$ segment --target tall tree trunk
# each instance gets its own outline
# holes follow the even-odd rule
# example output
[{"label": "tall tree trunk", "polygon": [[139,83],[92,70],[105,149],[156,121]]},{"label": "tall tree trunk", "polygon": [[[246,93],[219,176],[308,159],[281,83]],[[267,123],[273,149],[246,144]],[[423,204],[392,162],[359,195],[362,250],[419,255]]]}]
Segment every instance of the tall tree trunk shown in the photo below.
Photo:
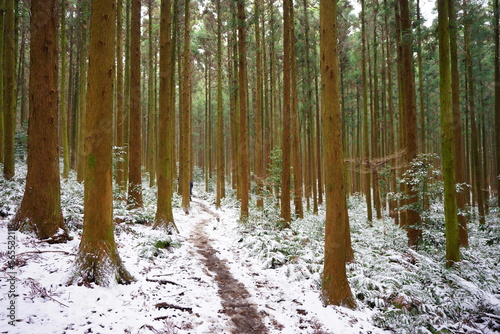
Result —
[{"label": "tall tree trunk", "polygon": [[241,205],[240,220],[247,220],[249,213],[248,203],[249,201],[249,167],[248,160],[247,137],[247,70],[246,47],[246,24],[244,4],[244,0],[238,0],[237,4],[238,20],[238,42],[239,64],[239,108],[240,112],[239,119],[239,153],[241,161],[239,175],[240,173],[241,195]]},{"label": "tall tree trunk", "polygon": [[303,184],[302,165],[301,160],[302,154],[300,142],[300,137],[298,101],[297,76],[296,53],[294,14],[293,2],[290,6],[290,50],[291,72],[291,88],[290,92],[291,96],[291,115],[292,137],[292,143],[291,147],[293,172],[295,213],[298,218],[303,218]]},{"label": "tall tree trunk", "polygon": [[[460,111],[460,95],[459,82],[458,63],[457,40],[457,27],[454,0],[448,0],[449,29],[450,47],[451,75],[452,98],[453,118],[454,145],[455,163],[455,170],[456,182],[463,185],[466,181],[464,173],[464,153],[462,139],[462,131]],[[457,193],[457,208],[460,214],[458,215],[460,247],[468,247],[468,232],[466,214],[466,201],[465,194],[467,190],[465,189]]]},{"label": "tall tree trunk", "polygon": [[9,180],[13,178],[15,173],[14,158],[14,140],[16,124],[15,95],[15,40],[14,36],[15,26],[15,21],[14,0],[6,0],[5,15],[5,33],[4,68],[5,74],[4,97],[4,147],[3,174],[5,179]]},{"label": "tall tree trunk", "polygon": [[175,140],[173,129],[175,126],[175,109],[172,103],[172,95],[174,91],[172,76],[172,71],[174,71],[174,66],[172,54],[171,21],[171,0],[162,0],[161,5],[160,32],[160,85],[159,104],[160,102],[158,129],[159,127],[158,140],[162,143],[158,147],[157,174],[157,185],[158,189],[157,206],[154,228],[162,228],[170,232],[177,229],[174,222],[172,207],[173,181],[173,166],[172,162],[174,155],[173,151]]},{"label": "tall tree trunk", "polygon": [[[5,103],[4,97],[5,87],[5,70],[0,75],[0,163],[4,163],[4,125]],[[5,28],[5,0],[0,0],[0,68],[5,69],[4,64],[5,52],[4,54],[5,46],[5,36],[4,32]]]},{"label": "tall tree trunk", "polygon": [[61,69],[60,92],[61,135],[63,159],[63,171],[62,176],[65,180],[69,175],[70,164],[69,157],[70,157],[68,135],[68,126],[66,90],[67,58],[66,45],[66,0],[62,0],[61,3],[61,41],[60,39],[61,47]]},{"label": "tall tree trunk", "polygon": [[362,10],[361,8],[362,34],[362,69],[363,91],[363,138],[364,156],[363,160],[365,180],[365,192],[367,208],[367,218],[370,223],[373,216],[372,209],[371,186],[371,178],[370,157],[368,125],[368,93],[367,95],[368,85],[366,75],[366,34],[365,11],[365,1],[361,1]]},{"label": "tall tree trunk", "polygon": [[31,0],[31,17],[30,68],[38,70],[30,72],[30,111],[28,133],[28,170],[26,178],[26,186],[22,202],[13,221],[16,228],[20,228],[26,224],[36,233],[39,239],[46,240],[50,242],[64,242],[69,239],[62,215],[60,199],[60,186],[58,144],[58,97],[57,82],[58,70],[57,37],[58,16],[57,9],[57,0]]},{"label": "tall tree trunk", "polygon": [[116,105],[116,137],[115,141],[119,151],[119,158],[116,163],[116,182],[118,195],[118,199],[123,200],[125,199],[125,193],[126,185],[124,175],[125,177],[125,143],[124,130],[125,126],[124,103],[124,75],[123,52],[123,0],[117,0],[117,21],[116,44],[116,67],[117,71],[116,88],[116,94],[117,98]]},{"label": "tall tree trunk", "polygon": [[256,171],[255,169],[257,188],[257,208],[262,210],[264,206],[263,196],[262,198],[264,172],[263,149],[263,102],[262,100],[263,94],[262,61],[262,51],[260,27],[261,18],[261,13],[260,9],[261,5],[260,0],[255,0],[255,10],[256,14],[255,27],[256,57],[256,80],[255,121],[256,137],[255,141],[256,163]]},{"label": "tall tree trunk", "polygon": [[[495,59],[494,63],[495,69],[495,83],[494,87],[495,91],[495,128],[496,136],[495,134],[496,150],[496,173],[500,175],[500,106],[500,52],[499,27],[500,15],[499,2],[498,0],[494,0],[494,29],[495,51]],[[498,205],[500,208],[500,177],[497,176],[497,195]]]},{"label": "tall tree trunk", "polygon": [[[373,33],[373,74],[373,107],[372,130],[372,157],[375,159],[379,158],[379,123],[378,119],[379,109],[378,74],[378,62],[377,51],[378,47],[377,26],[376,18],[378,17],[378,0],[375,0],[375,5]],[[373,189],[373,200],[377,219],[382,219],[380,194],[379,179],[379,174],[376,166],[375,165],[372,171]]]},{"label": "tall tree trunk", "polygon": [[77,164],[76,168],[77,174],[77,180],[81,183],[84,179],[84,171],[85,151],[84,144],[86,121],[86,103],[87,81],[87,70],[88,48],[88,35],[87,20],[89,11],[88,0],[83,0],[81,4],[81,19],[80,23],[81,35],[81,40],[79,70],[78,101],[77,109],[76,111],[78,115],[78,122],[77,159]]},{"label": "tall tree trunk", "polygon": [[480,223],[485,224],[485,217],[484,202],[480,161],[480,149],[478,139],[478,134],[476,122],[475,107],[475,102],[474,79],[472,67],[472,59],[470,43],[470,23],[471,17],[467,10],[467,4],[465,0],[463,3],[464,9],[464,31],[465,59],[467,71],[468,89],[468,102],[471,124],[471,148],[472,168],[474,175],[474,180],[473,191],[476,196]]},{"label": "tall tree trunk", "polygon": [[450,46],[448,16],[448,0],[438,0],[438,19],[439,53],[440,85],[441,125],[443,167],[445,210],[446,240],[446,256],[447,266],[451,266],[454,262],[458,262],[460,259],[456,196],[454,156],[454,133],[453,129],[451,72],[450,61]]},{"label": "tall tree trunk", "polygon": [[220,0],[217,0],[216,4],[217,10],[217,132],[216,155],[217,177],[216,200],[216,206],[218,209],[221,205],[221,199],[225,197],[225,169],[224,146],[223,100],[222,97],[222,74],[223,70],[222,65],[222,58],[223,54],[222,43],[222,14]]},{"label": "tall tree trunk", "polygon": [[148,48],[149,46],[148,55],[148,127],[147,132],[148,136],[147,141],[147,163],[149,175],[149,187],[154,187],[156,176],[155,174],[156,170],[156,145],[157,141],[156,128],[156,121],[157,117],[156,113],[155,96],[154,79],[156,75],[154,72],[154,55],[153,40],[154,42],[153,33],[153,4],[154,0],[149,0],[148,5]]},{"label": "tall tree trunk", "polygon": [[134,280],[123,265],[119,256],[114,238],[112,194],[112,156],[113,110],[113,94],[115,43],[116,15],[115,0],[93,0],[92,5],[89,59],[89,80],[87,100],[88,110],[87,116],[85,142],[86,153],[85,157],[84,206],[85,213],[82,237],[76,259],[75,267],[69,283],[82,283],[88,286],[92,282],[102,286],[107,286],[115,282],[126,284]]},{"label": "tall tree trunk", "polygon": [[143,206],[142,192],[141,155],[142,136],[141,117],[141,72],[140,61],[141,55],[140,51],[141,13],[141,0],[132,0],[131,19],[130,68],[130,126],[129,149],[129,182],[127,203],[130,209],[138,208]]},{"label": "tall tree trunk", "polygon": [[426,152],[425,143],[425,118],[424,95],[423,78],[422,55],[422,36],[421,27],[420,4],[420,0],[417,0],[417,24],[417,59],[419,78],[419,96],[420,118],[420,152]]},{"label": "tall tree trunk", "polygon": [[189,212],[190,206],[190,192],[191,170],[191,138],[190,115],[190,70],[191,62],[190,49],[191,39],[190,30],[191,26],[190,11],[190,0],[185,1],[184,33],[183,74],[182,110],[180,110],[180,140],[179,167],[180,173],[179,178],[182,200],[181,206],[185,212]]},{"label": "tall tree trunk", "polygon": [[[403,78],[402,83],[404,98],[404,131],[406,150],[406,164],[407,166],[416,158],[418,151],[418,143],[416,109],[415,90],[411,30],[411,24],[408,0],[401,0],[401,19],[402,45],[401,56]],[[406,216],[407,222],[408,240],[409,246],[417,246],[421,235],[421,221],[420,214],[414,209],[407,209]],[[405,194],[407,198],[406,205],[411,207],[418,200],[417,191],[413,185],[408,185]]]},{"label": "tall tree trunk", "polygon": [[290,197],[290,183],[291,179],[290,166],[290,161],[291,143],[290,139],[291,131],[290,127],[291,103],[291,56],[291,38],[290,33],[291,29],[290,8],[293,5],[291,0],[283,0],[283,86],[283,119],[282,142],[282,162],[281,185],[281,218],[284,222],[284,227],[289,227],[291,220]]},{"label": "tall tree trunk", "polygon": [[327,305],[331,304],[354,308],[356,304],[347,280],[345,264],[346,258],[346,236],[344,232],[348,223],[348,217],[344,173],[344,159],[342,149],[342,141],[338,83],[338,58],[336,12],[336,0],[320,0],[320,35],[322,102],[322,111],[324,146],[324,159],[329,162],[325,167],[326,222],[325,229],[325,253],[322,288],[322,294],[323,304]]}]

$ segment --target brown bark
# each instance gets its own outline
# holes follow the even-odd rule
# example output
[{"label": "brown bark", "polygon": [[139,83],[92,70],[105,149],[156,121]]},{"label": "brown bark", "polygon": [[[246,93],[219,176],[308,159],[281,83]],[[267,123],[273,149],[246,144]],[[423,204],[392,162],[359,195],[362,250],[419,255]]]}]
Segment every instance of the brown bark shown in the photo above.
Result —
[{"label": "brown bark", "polygon": [[223,70],[222,65],[222,58],[223,54],[222,43],[222,21],[221,14],[222,16],[220,0],[217,0],[216,4],[217,10],[217,88],[217,128],[216,151],[217,180],[216,199],[216,206],[220,207],[221,203],[221,199],[225,197],[225,169],[224,146],[224,134],[222,88],[222,74]]},{"label": "brown bark", "polygon": [[291,29],[290,10],[292,4],[292,0],[284,0],[283,3],[283,61],[283,114],[282,147],[282,163],[281,186],[281,212],[280,216],[283,221],[284,227],[289,227],[291,220],[290,197],[290,183],[291,179],[290,166],[291,138],[290,140],[291,130],[290,124],[291,108],[291,79],[290,75],[291,71],[291,48],[290,33]]},{"label": "brown bark", "polygon": [[255,5],[256,16],[255,29],[256,55],[256,79],[255,120],[256,137],[255,142],[256,184],[257,182],[257,208],[263,209],[264,205],[263,197],[262,197],[264,173],[263,148],[263,103],[262,99],[263,95],[262,60],[262,51],[260,27],[260,0],[256,0]]},{"label": "brown bark", "polygon": [[[462,184],[466,183],[464,172],[464,156],[462,136],[462,130],[460,112],[460,95],[459,82],[458,63],[457,40],[457,32],[455,6],[454,4],[455,0],[448,0],[449,27],[450,49],[451,73],[452,103],[453,113],[453,131],[455,135],[454,143],[455,165],[455,175],[457,183]],[[459,211],[458,220],[460,228],[459,231],[460,245],[463,247],[468,247],[468,232],[466,214],[466,200],[465,195],[466,189],[463,190],[457,194],[457,207]]]},{"label": "brown bark", "polygon": [[[494,0],[494,29],[495,51],[495,59],[494,63],[495,71],[495,115],[495,128],[496,158],[496,173],[500,175],[500,107],[500,49],[499,30],[500,12],[499,7],[498,0]],[[497,176],[497,195],[498,205],[500,208],[500,177]]]},{"label": "brown bark", "polygon": [[322,102],[322,106],[324,146],[324,152],[325,161],[330,161],[325,167],[326,222],[325,229],[325,253],[322,288],[323,303],[355,308],[356,304],[347,280],[345,264],[346,254],[346,241],[345,234],[348,217],[344,173],[344,159],[343,155],[338,84],[338,58],[336,12],[336,0],[320,0],[320,35]]},{"label": "brown bark", "polygon": [[302,164],[301,160],[302,154],[300,142],[300,138],[298,100],[297,77],[296,52],[294,21],[294,10],[293,3],[290,7],[290,44],[291,78],[291,115],[292,137],[292,143],[291,147],[293,172],[294,178],[293,177],[294,187],[294,197],[295,213],[298,218],[303,218],[304,214],[303,205],[303,185]]},{"label": "brown bark", "polygon": [[114,0],[93,0],[92,5],[89,59],[89,64],[87,104],[88,108],[85,136],[85,146],[84,219],[83,232],[76,260],[74,271],[68,282],[88,285],[92,282],[102,286],[107,286],[115,282],[126,284],[134,280],[124,267],[118,254],[113,232],[112,179],[113,90],[115,49],[114,44],[116,24],[116,9]]},{"label": "brown bark", "polygon": [[26,180],[26,186],[22,202],[13,221],[16,228],[20,228],[26,224],[36,233],[39,239],[50,239],[50,242],[64,242],[69,239],[62,215],[60,200],[60,184],[58,150],[58,91],[57,86],[58,78],[57,29],[58,23],[57,0],[32,0],[31,5],[31,18],[30,67],[37,71],[30,71],[30,111],[28,131],[28,170]]},{"label": "brown bark", "polygon": [[4,120],[3,173],[4,177],[8,180],[13,178],[15,173],[14,158],[14,138],[16,125],[15,94],[15,40],[14,38],[15,24],[14,0],[5,0],[5,28],[4,33],[5,37],[4,62],[5,79],[4,86]]},{"label": "brown bark", "polygon": [[123,200],[126,187],[125,178],[125,156],[122,154],[125,149],[124,126],[125,128],[124,111],[124,85],[123,44],[123,0],[117,0],[117,22],[116,45],[116,60],[117,76],[116,85],[117,83],[116,92],[117,96],[116,107],[116,137],[115,142],[121,153],[116,165],[116,182],[119,200]]},{"label": "brown bark", "polygon": [[[413,61],[411,31],[411,25],[408,0],[400,0],[402,43],[401,56],[403,80],[402,81],[402,91],[404,95],[404,131],[406,150],[406,166],[417,157],[418,150],[417,119],[416,114],[416,103]],[[408,237],[409,246],[417,246],[421,233],[420,225],[421,221],[419,213],[413,209],[408,209],[406,213]],[[418,200],[417,192],[411,184],[406,188],[406,205],[411,206]]]},{"label": "brown bark", "polygon": [[180,131],[179,136],[180,140],[179,165],[179,178],[182,201],[181,206],[185,212],[188,212],[190,208],[190,192],[191,170],[191,138],[190,115],[190,68],[191,64],[190,47],[191,40],[190,29],[191,25],[190,16],[190,0],[185,1],[184,31],[183,74],[182,110],[180,108]]},{"label": "brown bark", "polygon": [[142,130],[141,125],[141,84],[140,61],[141,56],[140,51],[140,30],[141,0],[132,0],[131,18],[130,69],[130,120],[129,155],[129,181],[127,202],[130,209],[138,208],[143,206],[142,192],[141,155]]},{"label": "brown bark", "polygon": [[172,162],[174,155],[173,149],[175,140],[173,130],[175,126],[175,110],[172,103],[173,86],[172,73],[174,67],[172,53],[171,26],[171,0],[163,0],[161,3],[160,32],[160,87],[159,102],[160,104],[158,126],[159,130],[158,139],[161,145],[158,145],[157,176],[157,185],[158,189],[157,204],[157,209],[155,219],[154,228],[162,228],[170,232],[177,230],[174,220],[172,208],[173,178],[173,166]]},{"label": "brown bark", "polygon": [[239,134],[240,168],[239,172],[241,189],[241,208],[240,217],[242,220],[246,220],[249,214],[248,202],[249,190],[249,168],[248,159],[247,136],[247,70],[246,47],[246,34],[244,0],[238,0],[237,4],[238,20],[238,41],[239,63],[239,108],[240,112],[239,119]]}]

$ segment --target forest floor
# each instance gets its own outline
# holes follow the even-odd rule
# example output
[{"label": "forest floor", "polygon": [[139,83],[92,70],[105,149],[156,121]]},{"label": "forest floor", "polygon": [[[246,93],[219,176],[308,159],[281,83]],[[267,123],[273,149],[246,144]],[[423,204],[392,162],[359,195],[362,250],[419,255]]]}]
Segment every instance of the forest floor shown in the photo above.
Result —
[{"label": "forest floor", "polygon": [[[128,285],[113,285],[109,287],[65,285],[72,272],[82,232],[83,210],[83,185],[76,181],[74,175],[62,182],[61,204],[72,240],[63,244],[40,242],[33,233],[15,231],[15,269],[7,269],[9,239],[8,222],[15,214],[23,196],[26,171],[25,164],[19,164],[15,179],[7,181],[0,176],[0,333],[79,333],[171,334],[176,333],[251,333],[372,334],[389,332],[401,334],[456,333],[487,334],[500,333],[500,210],[492,206],[485,225],[477,224],[477,214],[471,210],[469,229],[470,247],[461,250],[462,260],[449,269],[445,265],[443,206],[437,197],[426,214],[421,244],[418,249],[407,248],[407,234],[388,217],[367,223],[365,199],[357,195],[350,196],[348,201],[351,235],[355,261],[346,265],[349,282],[357,303],[355,310],[332,306],[324,307],[320,298],[324,240],[324,207],[317,215],[308,211],[303,219],[294,219],[290,229],[280,229],[279,212],[272,196],[267,197],[263,211],[252,206],[250,218],[244,222],[239,221],[239,203],[230,189],[217,210],[213,191],[205,192],[201,177],[196,178],[191,210],[186,214],[180,207],[180,197],[173,195],[174,217],[179,233],[172,235],[152,228],[156,210],[156,188],[143,184],[144,208],[130,212],[123,201],[114,201],[115,237],[120,257],[135,281]],[[13,301],[15,310],[12,322],[9,308]]]},{"label": "forest floor", "polygon": [[9,290],[9,278],[15,278],[16,308],[15,327],[8,324],[8,294],[0,294],[0,333],[252,333],[379,333],[384,332],[370,324],[366,313],[334,307],[325,308],[321,304],[318,291],[299,282],[290,282],[273,269],[265,270],[260,262],[241,249],[236,210],[222,211],[216,210],[206,201],[193,199],[191,211],[186,215],[181,209],[175,209],[175,217],[180,233],[173,238],[160,231],[154,231],[148,224],[116,224],[116,238],[120,255],[126,267],[137,280],[133,284],[102,287],[66,286],[65,282],[72,268],[78,246],[80,229],[72,233],[74,239],[68,243],[51,245],[39,242],[33,235],[16,231],[18,267],[11,271],[5,269],[6,257],[7,219],[0,220],[1,261],[3,266],[0,284],[1,291]]}]

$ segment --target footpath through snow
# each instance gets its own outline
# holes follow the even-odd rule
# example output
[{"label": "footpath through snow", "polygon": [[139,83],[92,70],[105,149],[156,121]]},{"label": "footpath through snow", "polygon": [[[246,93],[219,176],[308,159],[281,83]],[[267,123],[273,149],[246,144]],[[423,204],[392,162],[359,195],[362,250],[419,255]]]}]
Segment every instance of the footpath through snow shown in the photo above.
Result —
[{"label": "footpath through snow", "polygon": [[[286,277],[271,269],[263,270],[261,264],[240,247],[237,220],[237,212],[233,210],[221,211],[211,208],[207,202],[196,199],[188,216],[177,208],[174,214],[180,233],[172,238],[161,231],[152,230],[150,226],[123,223],[116,226],[116,238],[122,260],[137,281],[129,285],[117,285],[106,288],[98,287],[68,286],[64,284],[72,267],[80,239],[78,234],[81,230],[73,231],[74,240],[65,244],[50,245],[39,242],[31,236],[16,231],[18,266],[10,277],[2,267],[0,286],[0,333],[250,333],[382,333],[368,322],[369,314],[335,307],[322,307],[318,292],[303,282],[288,282]],[[7,293],[10,287],[8,278],[15,277],[16,326],[8,325],[8,307],[10,300]],[[0,220],[1,266],[6,265],[7,231],[7,220]]]}]

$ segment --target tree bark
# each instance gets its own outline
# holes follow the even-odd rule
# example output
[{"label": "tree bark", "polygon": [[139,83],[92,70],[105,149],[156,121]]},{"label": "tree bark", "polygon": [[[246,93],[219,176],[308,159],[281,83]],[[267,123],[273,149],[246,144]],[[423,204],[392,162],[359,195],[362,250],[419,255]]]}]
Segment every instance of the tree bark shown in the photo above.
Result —
[{"label": "tree bark", "polygon": [[[457,40],[457,31],[455,7],[454,4],[455,0],[448,0],[449,29],[450,47],[451,74],[452,96],[453,120],[454,141],[455,169],[456,182],[464,185],[466,181],[464,173],[464,153],[463,148],[461,119],[460,112],[460,95],[459,82],[458,63]],[[466,199],[465,194],[467,190],[463,189],[461,192],[457,193],[457,208],[459,211],[458,220],[460,228],[459,233],[460,245],[464,247],[468,247],[468,232],[466,214]]]},{"label": "tree bark", "polygon": [[345,233],[348,217],[344,173],[341,126],[338,84],[338,58],[336,12],[336,0],[320,0],[320,36],[322,99],[322,108],[324,155],[325,161],[330,162],[325,167],[326,224],[325,229],[325,253],[322,288],[323,305],[333,304],[351,308],[355,308],[356,304],[347,280],[345,264],[346,258],[346,242]]},{"label": "tree bark", "polygon": [[142,192],[141,153],[142,134],[141,119],[141,73],[140,60],[141,56],[140,49],[140,36],[141,28],[140,24],[141,18],[141,0],[132,0],[131,19],[130,68],[130,120],[129,155],[129,181],[127,202],[130,209],[138,208],[143,206]]},{"label": "tree bark", "polygon": [[438,24],[439,46],[439,59],[440,79],[441,133],[442,138],[441,143],[443,161],[444,195],[446,238],[446,256],[447,266],[451,266],[455,262],[460,261],[456,198],[455,179],[454,152],[454,143],[453,120],[452,109],[450,53],[450,46],[448,16],[448,0],[438,0]]},{"label": "tree bark", "polygon": [[248,203],[249,205],[249,168],[248,159],[247,136],[247,70],[246,47],[246,24],[244,5],[244,0],[238,0],[237,4],[238,20],[238,41],[239,63],[239,108],[240,112],[239,119],[239,138],[240,164],[240,168],[239,172],[241,180],[240,179],[241,189],[241,205],[240,220],[247,220],[249,213]]},{"label": "tree bark", "polygon": [[57,29],[58,23],[57,0],[32,0],[31,5],[31,17],[30,68],[38,70],[30,72],[30,111],[28,131],[28,170],[26,178],[26,186],[22,202],[13,221],[15,227],[20,228],[27,223],[32,231],[36,232],[39,239],[50,239],[50,242],[65,242],[69,239],[62,215],[60,199],[60,186],[58,144],[58,91],[57,86],[58,80]]},{"label": "tree bark", "polygon": [[4,98],[4,141],[3,174],[5,179],[9,180],[13,178],[15,174],[14,151],[14,138],[16,125],[15,94],[15,41],[14,37],[15,27],[15,23],[14,0],[6,0],[5,15],[5,32],[4,69],[5,73]]},{"label": "tree bark", "polygon": [[[411,25],[408,0],[400,0],[402,41],[401,55],[403,80],[402,81],[402,89],[404,96],[404,131],[406,150],[406,163],[407,167],[416,158],[418,151],[417,119],[416,114],[416,104],[414,75],[411,30]],[[418,199],[417,192],[413,185],[406,186],[406,205],[410,208],[406,210],[407,227],[408,235],[408,242],[410,246],[417,246],[421,235],[421,220],[420,215],[416,209],[410,207],[416,204]]]},{"label": "tree bark", "polygon": [[172,54],[171,23],[171,0],[162,0],[161,5],[160,32],[160,88],[159,101],[160,105],[159,114],[159,140],[162,144],[158,146],[157,177],[158,177],[157,184],[158,189],[157,206],[155,221],[153,228],[162,228],[171,233],[173,230],[177,230],[174,220],[172,208],[173,180],[173,166],[172,162],[174,155],[173,149],[175,141],[173,130],[175,126],[175,110],[172,102],[173,86],[172,73],[174,66]]},{"label": "tree bark", "polygon": [[291,133],[291,122],[290,118],[291,114],[291,104],[292,100],[291,95],[291,34],[290,7],[293,5],[291,0],[283,0],[283,80],[283,113],[282,146],[282,163],[281,186],[281,214],[280,216],[283,221],[283,227],[289,227],[291,220],[290,195],[290,183],[291,179],[290,166],[291,141],[290,137]]},{"label": "tree bark", "polygon": [[221,199],[225,197],[225,169],[224,146],[223,100],[222,97],[222,74],[223,70],[222,65],[222,58],[223,54],[222,43],[222,20],[221,16],[222,14],[220,0],[217,0],[216,5],[217,9],[217,135],[216,152],[217,178],[216,201],[216,207],[220,209],[221,203]]},{"label": "tree bark", "polygon": [[119,256],[114,238],[112,186],[113,87],[115,46],[116,12],[114,0],[93,0],[92,5],[89,59],[89,64],[87,104],[88,108],[85,136],[85,155],[84,208],[85,213],[82,238],[80,244],[73,273],[69,280],[70,284],[83,284],[87,286],[93,282],[98,285],[108,286],[114,282],[126,284],[134,280],[123,265]]},{"label": "tree bark", "polygon": [[190,1],[186,0],[185,4],[184,31],[183,74],[182,108],[180,112],[180,138],[179,169],[180,175],[179,179],[182,199],[181,207],[185,212],[189,212],[190,206],[190,192],[191,170],[191,138],[190,115],[190,69],[191,63],[190,46],[191,40],[190,29],[191,25],[190,12]]}]

